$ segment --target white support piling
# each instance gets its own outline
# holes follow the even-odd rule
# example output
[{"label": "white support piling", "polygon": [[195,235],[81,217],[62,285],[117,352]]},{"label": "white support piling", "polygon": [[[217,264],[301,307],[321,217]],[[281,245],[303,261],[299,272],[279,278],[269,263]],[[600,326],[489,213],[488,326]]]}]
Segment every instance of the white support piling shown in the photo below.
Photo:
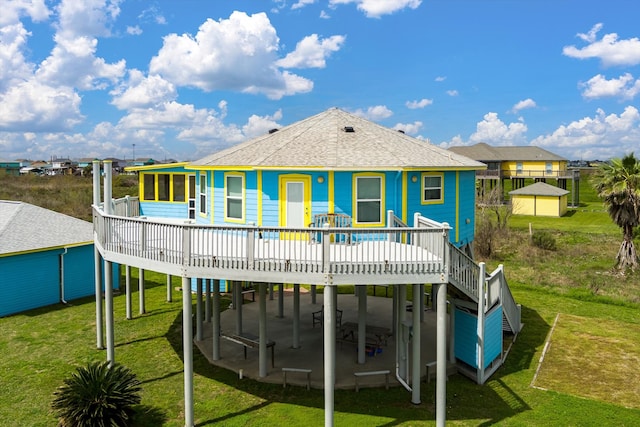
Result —
[{"label": "white support piling", "polygon": [[184,370],[184,407],[185,427],[191,427],[194,425],[193,378],[193,346],[192,327],[193,329],[192,315],[191,279],[187,277],[182,277],[182,284],[183,314],[183,348]]},{"label": "white support piling", "polygon": [[412,326],[413,330],[412,339],[412,351],[411,366],[412,380],[411,384],[412,388],[412,397],[411,402],[416,405],[421,403],[420,395],[421,381],[420,382],[421,372],[421,321],[423,310],[423,296],[422,285],[414,284],[413,287],[413,297]]},{"label": "white support piling", "polygon": [[436,427],[445,427],[446,421],[446,392],[447,370],[447,348],[446,344],[447,330],[447,284],[438,284],[434,286],[436,305],[437,319],[436,334],[436,360],[437,364],[436,369]]},{"label": "white support piling", "polygon": [[366,286],[355,286],[358,299],[358,344],[357,342],[358,350],[358,364],[365,364],[366,358],[366,353],[365,349],[366,345],[366,322],[367,300]]},{"label": "white support piling", "polygon": [[[96,345],[97,349],[104,349],[103,314],[103,303],[102,298],[103,294],[102,287],[102,259],[98,248],[94,246],[94,275],[96,311]],[[99,207],[101,197],[100,196],[100,160],[93,160],[93,204],[96,209]]]},{"label": "white support piling", "polygon": [[141,268],[139,270],[139,278],[138,282],[139,294],[139,314],[141,315],[146,313],[145,292],[145,270]]},{"label": "white support piling", "polygon": [[220,279],[213,279],[213,290],[212,303],[213,307],[212,326],[212,358],[216,361],[220,359],[220,314],[221,310],[220,303]]},{"label": "white support piling", "polygon": [[202,341],[203,337],[203,306],[202,302],[203,292],[203,278],[197,278],[196,281],[196,341]]},{"label": "white support piling", "polygon": [[105,261],[105,297],[106,331],[107,359],[111,367],[115,362],[114,326],[113,290],[112,269],[112,262],[109,261]]},{"label": "white support piling", "polygon": [[266,303],[266,283],[259,283],[258,287],[259,297],[259,377],[263,378],[267,376],[267,326]]},{"label": "white support piling", "polygon": [[132,313],[132,300],[131,277],[131,266],[126,264],[125,269],[125,307],[126,319],[130,320],[133,318]]},{"label": "white support piling", "polygon": [[334,409],[335,365],[336,367],[335,356],[336,320],[336,313],[335,298],[337,294],[336,286],[325,286],[324,289],[324,361],[324,371],[325,427],[333,427],[334,423],[333,415]]},{"label": "white support piling", "polygon": [[205,320],[208,324],[209,323],[211,322],[212,312],[211,289],[212,279],[204,279],[205,293]]}]

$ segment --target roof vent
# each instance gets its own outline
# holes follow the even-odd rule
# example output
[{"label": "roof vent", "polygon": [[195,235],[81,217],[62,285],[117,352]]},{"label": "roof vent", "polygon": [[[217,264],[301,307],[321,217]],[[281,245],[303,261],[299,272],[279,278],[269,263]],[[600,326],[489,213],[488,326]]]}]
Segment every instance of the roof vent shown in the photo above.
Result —
[{"label": "roof vent", "polygon": [[276,128],[273,128],[269,130],[268,133],[271,134],[272,134],[278,131],[280,129]]},{"label": "roof vent", "polygon": [[348,133],[351,133],[355,132],[355,131],[354,127],[350,126],[345,126],[344,129],[344,131]]}]

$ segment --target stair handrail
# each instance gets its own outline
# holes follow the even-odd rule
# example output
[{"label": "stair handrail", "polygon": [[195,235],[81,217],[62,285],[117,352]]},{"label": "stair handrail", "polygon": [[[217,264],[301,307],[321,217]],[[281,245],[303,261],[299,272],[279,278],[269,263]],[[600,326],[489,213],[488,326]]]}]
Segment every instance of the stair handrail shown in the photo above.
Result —
[{"label": "stair handrail", "polygon": [[501,293],[501,298],[503,309],[503,314],[509,325],[515,336],[520,332],[522,326],[521,319],[521,305],[517,304],[509,287],[505,277],[502,264],[500,264],[497,270],[500,269],[501,287],[500,285]]}]

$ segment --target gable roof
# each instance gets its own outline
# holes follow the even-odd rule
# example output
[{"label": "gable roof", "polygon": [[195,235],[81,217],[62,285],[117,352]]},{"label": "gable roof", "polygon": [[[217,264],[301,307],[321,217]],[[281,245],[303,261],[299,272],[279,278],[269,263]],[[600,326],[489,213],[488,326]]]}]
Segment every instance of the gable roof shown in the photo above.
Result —
[{"label": "gable roof", "polygon": [[0,200],[0,255],[18,252],[41,250],[51,248],[93,243],[93,225],[88,222],[26,203],[15,201],[8,201]]},{"label": "gable roof", "polygon": [[469,157],[475,160],[487,162],[506,161],[565,161],[568,160],[551,152],[536,146],[501,146],[497,147],[491,146],[485,143],[479,143],[469,146],[458,146],[450,147],[449,150],[461,155]]},{"label": "gable roof", "polygon": [[332,108],[323,112],[269,133],[233,146],[190,163],[193,167],[204,167],[208,166],[225,167],[240,166],[258,168],[318,168],[352,170],[392,170],[408,168],[469,169],[485,169],[486,165],[409,136],[403,133],[374,123],[336,108]]},{"label": "gable roof", "polygon": [[512,195],[522,195],[545,196],[555,196],[557,197],[569,194],[569,191],[563,189],[558,187],[547,184],[543,182],[536,182],[536,183],[529,185],[519,189],[510,191],[509,194]]}]

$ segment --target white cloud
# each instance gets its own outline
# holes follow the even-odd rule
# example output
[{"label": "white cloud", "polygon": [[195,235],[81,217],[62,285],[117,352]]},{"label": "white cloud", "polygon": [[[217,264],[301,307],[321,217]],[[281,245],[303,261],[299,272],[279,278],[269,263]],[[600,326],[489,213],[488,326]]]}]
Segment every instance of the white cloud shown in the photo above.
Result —
[{"label": "white cloud", "polygon": [[298,2],[292,5],[291,8],[293,10],[302,8],[308,5],[314,4],[317,1],[315,0],[298,0]]},{"label": "white cloud", "polygon": [[418,134],[422,128],[424,123],[420,121],[416,121],[412,123],[399,123],[394,126],[393,129],[397,130],[402,131],[407,134],[414,135]]},{"label": "white cloud", "polygon": [[177,92],[175,86],[157,75],[145,76],[138,70],[133,69],[129,71],[129,80],[119,88],[111,92],[114,97],[112,104],[122,110],[129,110],[135,108],[149,108],[177,99]]},{"label": "white cloud", "polygon": [[243,133],[247,139],[259,136],[265,134],[272,129],[279,128],[282,126],[277,121],[282,119],[282,111],[278,110],[272,115],[263,116],[251,115],[248,119],[246,124],[242,128]]},{"label": "white cloud", "polygon": [[127,26],[126,30],[127,34],[132,35],[140,35],[144,32],[143,31],[138,25],[134,26]]},{"label": "white cloud", "polygon": [[448,95],[452,97],[458,96],[459,94],[457,90],[448,90],[446,91],[447,95]]},{"label": "white cloud", "polygon": [[330,19],[330,15],[325,11],[323,9],[320,13],[319,17],[322,19]]},{"label": "white cloud", "polygon": [[393,112],[386,107],[387,106],[379,105],[377,106],[370,107],[365,111],[358,109],[352,113],[358,116],[364,118],[368,120],[376,121],[380,120],[385,119],[393,115]]},{"label": "white cloud", "polygon": [[276,65],[279,40],[274,29],[265,13],[260,13],[249,16],[245,13],[235,11],[229,18],[216,21],[209,19],[201,25],[196,36],[171,34],[165,37],[158,55],[152,58],[149,69],[151,74],[157,74],[178,86],[188,86],[200,88],[206,91],[221,90],[233,90],[251,93],[262,93],[273,99],[280,99],[282,96],[308,92],[313,89],[313,82],[300,76],[287,72],[280,71]]},{"label": "white cloud", "polygon": [[21,16],[27,16],[35,22],[40,22],[46,20],[51,13],[45,4],[45,0],[14,0],[10,1],[2,1],[2,12],[0,15],[0,27],[13,24],[18,22]]},{"label": "white cloud", "polygon": [[434,80],[437,82],[442,82],[446,80],[446,76],[437,76]]},{"label": "white cloud", "polygon": [[616,97],[624,99],[633,99],[640,91],[640,79],[635,79],[630,73],[626,73],[616,79],[607,79],[600,74],[593,77],[585,83],[580,83],[579,86],[583,88],[582,95],[584,98],[591,99],[606,97]]},{"label": "white cloud", "polygon": [[538,145],[552,150],[561,149],[574,159],[608,159],[612,153],[618,153],[636,151],[640,142],[640,113],[636,107],[628,105],[620,115],[612,114],[607,115],[602,109],[598,109],[594,117],[586,117],[558,127],[553,133],[537,137],[531,141],[531,145]]},{"label": "white cloud", "polygon": [[433,104],[433,100],[424,98],[420,100],[408,101],[407,101],[405,105],[410,109],[420,109],[432,104]]},{"label": "white cloud", "polygon": [[586,34],[578,34],[578,37],[590,44],[582,48],[578,48],[572,45],[563,47],[563,54],[569,57],[580,59],[598,58],[604,66],[634,65],[640,64],[640,40],[636,37],[628,39],[624,39],[620,40],[618,34],[614,33],[605,34],[599,41],[596,34],[602,29],[602,24],[597,24]]},{"label": "white cloud", "polygon": [[297,43],[295,51],[291,52],[284,58],[276,62],[277,65],[284,68],[325,68],[326,64],[326,59],[331,53],[339,50],[344,42],[346,37],[344,36],[336,35],[320,40],[317,34],[307,36]]},{"label": "white cloud", "polygon": [[346,4],[355,3],[358,9],[364,12],[367,17],[374,18],[378,18],[384,15],[393,13],[406,8],[415,9],[419,7],[422,1],[423,0],[330,0],[328,4],[332,7],[341,4]]},{"label": "white cloud", "polygon": [[38,83],[33,80],[14,85],[5,92],[0,94],[0,129],[20,132],[25,131],[58,131],[69,130],[83,119],[79,109],[81,101],[80,96],[70,88],[61,86],[56,88]]},{"label": "white cloud", "polygon": [[27,63],[23,53],[29,34],[21,23],[9,25],[4,27],[0,27],[0,46],[3,46],[0,50],[0,93],[4,92],[8,87],[26,80],[32,75],[33,64]]},{"label": "white cloud", "polygon": [[525,109],[536,108],[537,106],[536,102],[532,99],[528,98],[520,101],[513,106],[511,110],[512,113],[517,113]]},{"label": "white cloud", "polygon": [[476,126],[476,132],[470,136],[469,141],[472,144],[484,142],[490,145],[504,146],[515,145],[520,145],[526,142],[527,125],[521,122],[517,122],[506,124],[498,118],[498,114],[494,112],[489,112],[484,116],[482,121],[478,122]]}]

